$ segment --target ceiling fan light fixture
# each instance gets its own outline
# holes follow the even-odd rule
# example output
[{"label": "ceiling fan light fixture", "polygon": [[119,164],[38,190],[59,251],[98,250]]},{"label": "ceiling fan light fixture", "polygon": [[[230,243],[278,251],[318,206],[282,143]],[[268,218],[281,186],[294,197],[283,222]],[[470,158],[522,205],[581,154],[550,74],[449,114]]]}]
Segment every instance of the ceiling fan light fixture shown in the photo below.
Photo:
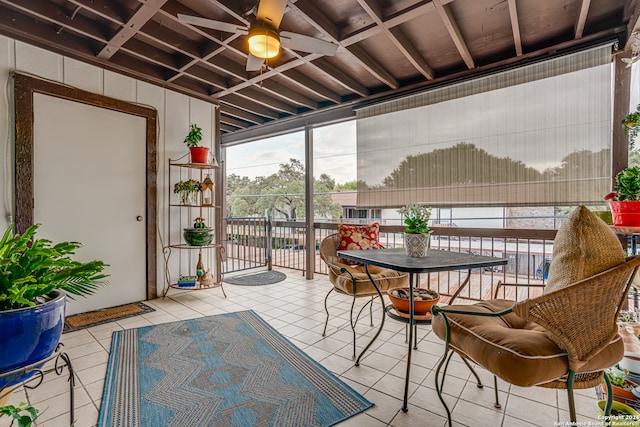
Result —
[{"label": "ceiling fan light fixture", "polygon": [[275,57],[279,54],[280,46],[280,38],[278,32],[267,23],[256,20],[250,26],[248,37],[249,49],[250,53],[259,58],[267,59]]}]

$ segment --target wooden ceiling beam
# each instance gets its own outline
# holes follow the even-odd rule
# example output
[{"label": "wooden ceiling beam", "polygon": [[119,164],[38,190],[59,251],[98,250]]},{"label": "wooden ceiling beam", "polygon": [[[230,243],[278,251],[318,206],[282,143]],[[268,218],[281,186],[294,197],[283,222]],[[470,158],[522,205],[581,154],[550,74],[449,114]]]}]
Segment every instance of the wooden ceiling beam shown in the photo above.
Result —
[{"label": "wooden ceiling beam", "polygon": [[382,19],[382,12],[373,0],[357,0],[361,6],[374,21],[383,31],[387,37],[393,42],[396,47],[405,57],[409,63],[428,79],[433,79],[434,73],[430,67],[415,46],[401,29],[397,27],[393,28],[388,28]]},{"label": "wooden ceiling beam", "polygon": [[106,29],[98,27],[95,23],[80,15],[69,16],[68,11],[52,2],[45,2],[32,3],[28,0],[15,1],[5,0],[0,0],[0,3],[25,14],[57,26],[58,28],[56,32],[58,35],[65,30],[90,38],[102,44],[107,43]]},{"label": "wooden ceiling beam", "polygon": [[250,125],[250,123],[239,119],[225,114],[221,114],[220,117],[220,122],[228,124],[234,126],[238,128],[248,128]]},{"label": "wooden ceiling beam", "polygon": [[[312,1],[302,1],[300,0],[290,7],[296,8],[306,19],[333,42],[341,46],[337,26],[327,18],[317,7]],[[386,70],[376,61],[362,48],[354,44],[346,49],[360,65],[374,77],[391,88],[396,88],[400,86],[391,73]],[[348,83],[344,80],[341,84]],[[330,77],[335,79],[335,75]]]},{"label": "wooden ceiling beam", "polygon": [[366,87],[344,72],[329,62],[328,60],[321,58],[309,64],[321,71],[331,78],[336,83],[353,92],[363,97],[368,95],[369,91]]},{"label": "wooden ceiling beam", "polygon": [[238,130],[237,128],[231,125],[225,124],[221,119],[221,123],[219,125],[220,130],[227,133],[230,133],[235,131]]},{"label": "wooden ceiling beam", "polygon": [[120,4],[107,0],[66,0],[70,3],[78,7],[80,7],[94,15],[118,25],[123,25],[126,17],[120,12],[113,8]]},{"label": "wooden ceiling beam", "polygon": [[234,93],[224,97],[224,98],[219,101],[225,100],[229,103],[239,108],[262,117],[270,119],[276,119],[280,118],[280,114],[272,109],[263,106],[247,98],[236,93]]},{"label": "wooden ceiling beam", "polygon": [[253,86],[240,91],[235,92],[236,95],[246,98],[248,100],[256,103],[273,110],[288,114],[297,114],[299,109],[286,103],[280,101],[270,96],[264,91],[260,91],[258,87]]},{"label": "wooden ceiling beam", "polygon": [[312,109],[317,109],[318,105],[316,102],[289,88],[280,84],[272,79],[269,79],[262,82],[258,87],[262,90],[267,91],[271,94],[282,99],[287,102]]},{"label": "wooden ceiling beam", "polygon": [[575,38],[578,39],[583,36],[585,26],[590,6],[591,0],[582,0],[580,10],[575,27]]},{"label": "wooden ceiling beam", "polygon": [[221,99],[220,108],[221,114],[237,118],[244,121],[258,125],[264,124],[267,120],[257,115],[241,109],[237,108]]},{"label": "wooden ceiling beam", "polygon": [[291,82],[298,85],[308,91],[313,93],[318,96],[327,99],[336,103],[340,103],[342,100],[340,96],[319,83],[315,80],[308,77],[303,73],[295,69],[280,73],[280,76],[287,79]]},{"label": "wooden ceiling beam", "polygon": [[386,70],[365,51],[360,45],[354,44],[347,48],[352,55],[357,58],[361,65],[372,75],[377,79],[388,86],[393,89],[397,89],[399,85],[398,81],[394,78],[392,74]]},{"label": "wooden ceiling beam", "polygon": [[519,22],[516,3],[516,0],[508,0],[508,6],[511,24],[513,35],[515,50],[517,56],[521,56],[523,53],[520,28],[519,27]]},{"label": "wooden ceiling beam", "polygon": [[454,43],[461,57],[469,69],[475,68],[475,63],[462,36],[458,26],[449,7],[441,0],[432,0],[434,6]]},{"label": "wooden ceiling beam", "polygon": [[116,34],[109,40],[107,45],[98,53],[97,57],[104,60],[108,60],[112,56],[126,43],[160,10],[167,0],[145,0],[132,16]]}]

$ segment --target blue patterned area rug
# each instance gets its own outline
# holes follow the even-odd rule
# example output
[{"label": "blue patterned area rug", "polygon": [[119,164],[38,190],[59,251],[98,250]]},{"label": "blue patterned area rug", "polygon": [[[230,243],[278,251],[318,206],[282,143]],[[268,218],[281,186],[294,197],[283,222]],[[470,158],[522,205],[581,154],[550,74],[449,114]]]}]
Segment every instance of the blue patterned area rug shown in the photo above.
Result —
[{"label": "blue patterned area rug", "polygon": [[147,427],[176,426],[298,427],[331,426],[371,407],[371,403],[291,343],[252,311],[244,311],[114,332],[101,405],[98,426]]}]

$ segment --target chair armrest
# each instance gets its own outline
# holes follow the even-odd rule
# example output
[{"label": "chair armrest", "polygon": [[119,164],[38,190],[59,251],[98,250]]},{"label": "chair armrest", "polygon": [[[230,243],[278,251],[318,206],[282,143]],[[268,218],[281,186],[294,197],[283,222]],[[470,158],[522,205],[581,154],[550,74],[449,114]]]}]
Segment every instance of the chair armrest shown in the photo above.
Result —
[{"label": "chair armrest", "polygon": [[446,313],[456,314],[469,315],[473,316],[494,317],[500,317],[510,313],[513,311],[513,307],[497,312],[480,312],[447,308],[436,305],[432,306],[432,315],[435,316],[443,313],[446,320]]}]

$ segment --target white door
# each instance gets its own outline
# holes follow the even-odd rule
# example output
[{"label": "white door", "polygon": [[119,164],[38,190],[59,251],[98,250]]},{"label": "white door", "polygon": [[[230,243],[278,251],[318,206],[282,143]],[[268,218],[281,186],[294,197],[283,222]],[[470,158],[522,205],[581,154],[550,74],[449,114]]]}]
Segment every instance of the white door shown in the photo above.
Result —
[{"label": "white door", "polygon": [[145,216],[146,196],[146,122],[144,118],[40,94],[34,94],[34,223],[42,223],[38,235],[56,242],[65,241],[79,241],[85,245],[77,251],[77,259],[84,261],[99,259],[110,265],[107,269],[109,284],[88,298],[77,297],[67,303],[67,315],[100,309],[146,299],[146,220]]}]

